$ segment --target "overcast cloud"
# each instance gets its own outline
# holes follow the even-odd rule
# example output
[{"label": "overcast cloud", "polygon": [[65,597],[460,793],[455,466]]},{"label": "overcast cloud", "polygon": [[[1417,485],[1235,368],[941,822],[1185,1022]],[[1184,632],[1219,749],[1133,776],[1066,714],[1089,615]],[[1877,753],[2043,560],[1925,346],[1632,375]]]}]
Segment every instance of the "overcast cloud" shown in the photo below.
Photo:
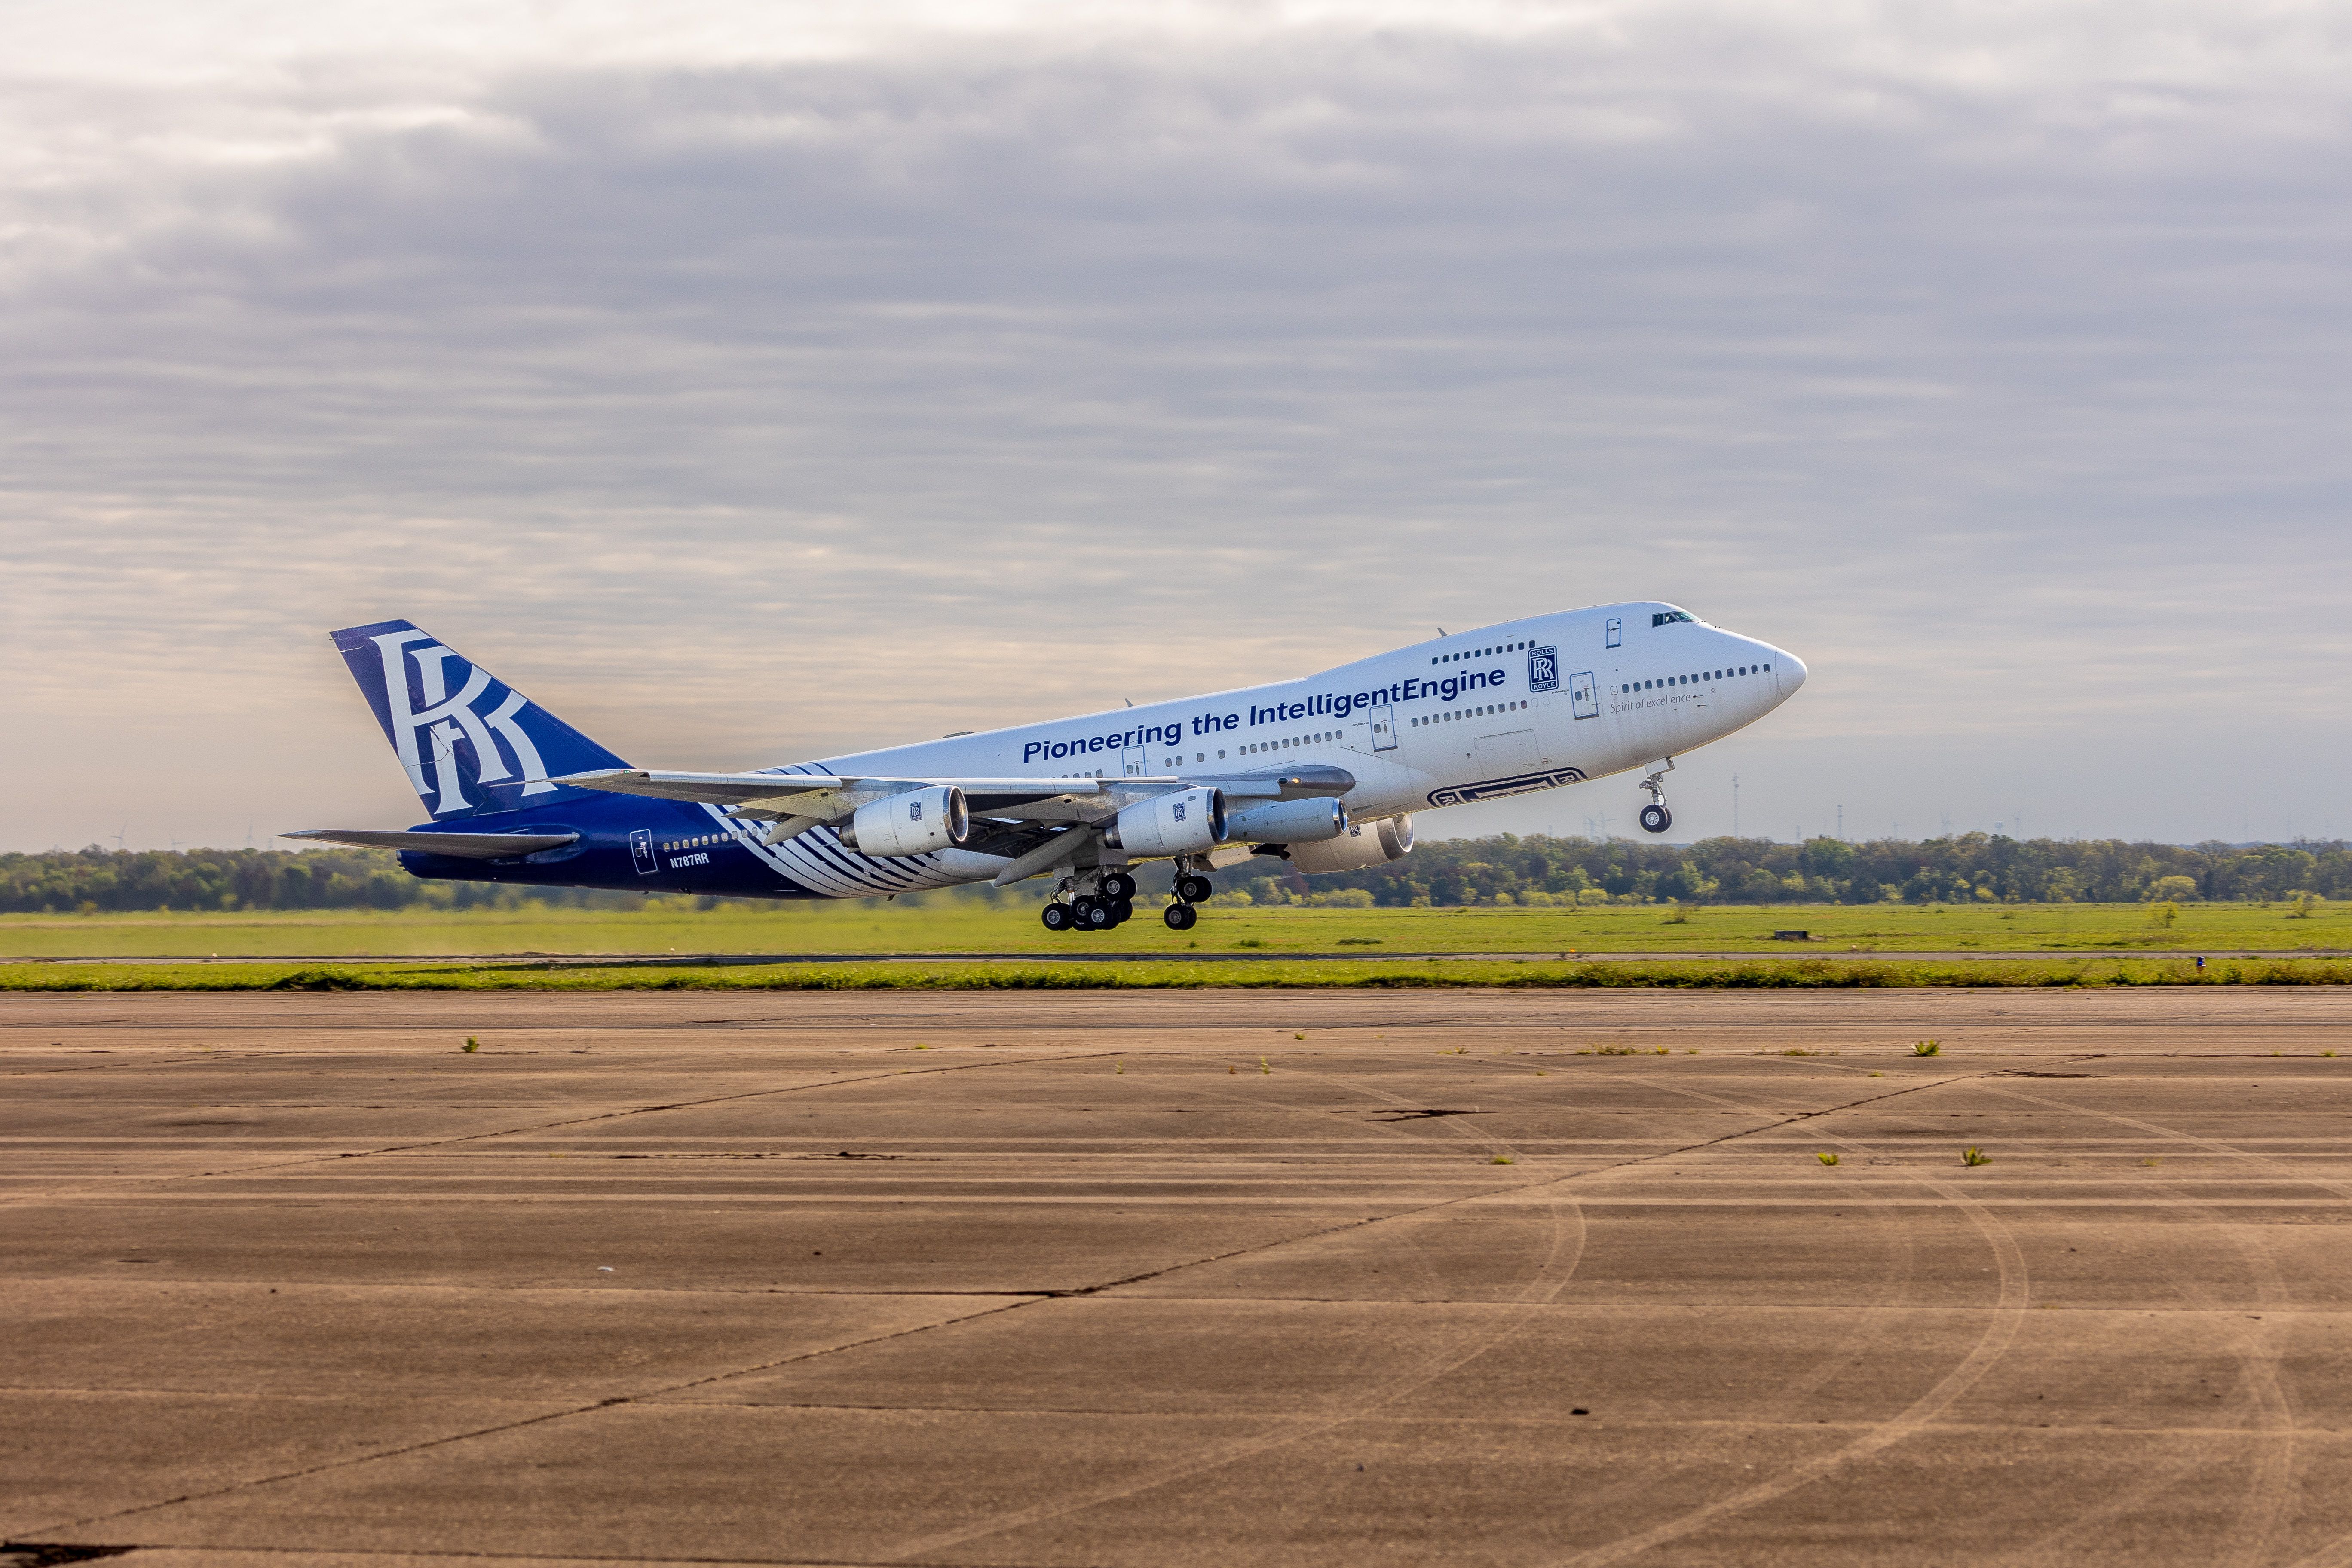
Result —
[{"label": "overcast cloud", "polygon": [[[418,811],[322,631],[409,616],[637,762],[752,765],[1290,674],[1507,616],[1651,595],[1800,652],[1814,679],[1794,704],[1677,773],[1677,833],[1728,830],[1734,770],[1748,833],[1971,826],[2186,839],[2352,831],[2347,528],[2352,24],[2340,5],[2016,6],[1199,7],[1111,26],[1097,8],[707,12],[688,23],[629,8],[79,7],[42,12],[0,86],[0,602],[7,846],[242,841],[293,826],[405,826]],[[1628,825],[1637,792],[1612,782],[1424,822],[1432,832]]]}]

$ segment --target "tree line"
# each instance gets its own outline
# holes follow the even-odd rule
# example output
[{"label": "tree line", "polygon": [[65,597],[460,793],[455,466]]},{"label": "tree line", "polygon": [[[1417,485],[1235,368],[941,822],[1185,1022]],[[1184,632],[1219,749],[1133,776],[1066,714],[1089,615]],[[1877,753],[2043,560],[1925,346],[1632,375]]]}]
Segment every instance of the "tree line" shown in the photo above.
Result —
[{"label": "tree line", "polygon": [[[2307,892],[2329,899],[2352,899],[2352,853],[2342,840],[2235,846],[2220,842],[2184,846],[2106,840],[2029,840],[1974,833],[1921,842],[1711,838],[1689,845],[1538,836],[1425,841],[1402,860],[1362,871],[1306,877],[1270,857],[1221,872],[1219,885],[1266,902],[1303,900],[1396,907],[1493,904],[1872,902],[2099,902],[2287,900]],[[60,913],[139,910],[512,908],[532,899],[550,905],[626,909],[644,904],[635,893],[419,880],[405,874],[392,853],[364,849],[111,851],[94,846],[81,850],[0,855],[0,911]]]}]

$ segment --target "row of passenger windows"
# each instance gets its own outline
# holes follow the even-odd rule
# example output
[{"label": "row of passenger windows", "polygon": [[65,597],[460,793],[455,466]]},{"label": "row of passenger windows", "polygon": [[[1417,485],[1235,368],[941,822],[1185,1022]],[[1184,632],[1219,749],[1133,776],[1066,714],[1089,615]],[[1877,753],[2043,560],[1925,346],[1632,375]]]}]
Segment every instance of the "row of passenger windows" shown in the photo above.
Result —
[{"label": "row of passenger windows", "polygon": [[688,849],[719,845],[727,841],[729,835],[710,835],[667,842],[660,846],[664,851],[675,853]]},{"label": "row of passenger windows", "polygon": [[1768,663],[1760,666],[1745,666],[1728,669],[1718,669],[1633,682],[1612,689],[1612,695],[1622,695],[1675,686],[1703,683],[1711,679],[1716,680],[1749,676],[1770,671],[1772,667]]},{"label": "row of passenger windows", "polygon": [[1527,641],[1517,641],[1486,647],[1462,651],[1452,654],[1433,657],[1430,661],[1432,665],[1466,660],[1478,658],[1490,657],[1502,653],[1523,650],[1531,645]]},{"label": "row of passenger windows", "polygon": [[1318,732],[1271,742],[1242,746],[1239,751],[1244,755],[1255,754],[1305,745],[1318,744],[1340,739],[1340,731],[1318,731]]},{"label": "row of passenger windows", "polygon": [[1486,705],[1456,710],[1414,718],[1412,725],[1418,727],[1458,721],[1471,717],[1484,716],[1523,710],[1529,705],[1524,700],[1508,703]]}]

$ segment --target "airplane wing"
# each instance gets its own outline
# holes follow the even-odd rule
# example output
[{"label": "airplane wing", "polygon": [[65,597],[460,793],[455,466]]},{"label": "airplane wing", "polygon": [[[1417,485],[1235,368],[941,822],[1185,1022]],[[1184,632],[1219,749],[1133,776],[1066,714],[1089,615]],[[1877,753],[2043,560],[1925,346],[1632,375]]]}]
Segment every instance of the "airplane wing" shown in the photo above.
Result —
[{"label": "airplane wing", "polygon": [[576,833],[467,833],[449,831],[408,831],[314,829],[283,833],[275,837],[424,853],[471,859],[513,858],[576,843],[581,836]]},{"label": "airplane wing", "polygon": [[1318,764],[1251,774],[1215,777],[1018,778],[912,777],[765,773],[730,773],[614,769],[569,774],[551,782],[566,786],[723,806],[731,816],[809,820],[811,826],[841,820],[866,804],[910,790],[950,784],[961,789],[973,816],[1032,822],[1090,822],[1102,819],[1137,799],[1206,785],[1240,799],[1287,799],[1345,795],[1356,782],[1344,769]]}]

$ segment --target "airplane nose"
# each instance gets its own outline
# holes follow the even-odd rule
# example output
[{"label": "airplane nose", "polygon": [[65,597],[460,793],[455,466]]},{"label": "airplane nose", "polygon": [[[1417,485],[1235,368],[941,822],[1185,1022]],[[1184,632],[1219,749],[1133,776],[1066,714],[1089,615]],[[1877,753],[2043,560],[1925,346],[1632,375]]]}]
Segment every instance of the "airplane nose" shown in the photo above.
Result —
[{"label": "airplane nose", "polygon": [[1784,696],[1792,694],[1806,682],[1809,673],[1806,665],[1797,657],[1783,650],[1779,658],[1785,661],[1781,684]]}]

